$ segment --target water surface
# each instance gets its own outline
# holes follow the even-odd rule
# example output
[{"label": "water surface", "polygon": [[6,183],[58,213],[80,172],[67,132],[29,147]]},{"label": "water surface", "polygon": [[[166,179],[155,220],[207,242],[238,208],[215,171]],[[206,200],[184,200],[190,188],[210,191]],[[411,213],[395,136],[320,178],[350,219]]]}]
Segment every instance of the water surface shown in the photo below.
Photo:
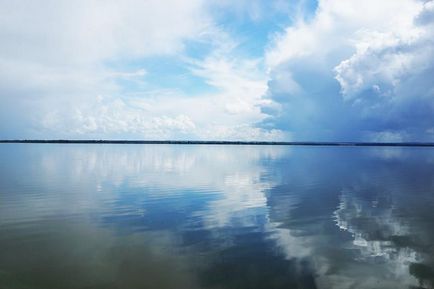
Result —
[{"label": "water surface", "polygon": [[333,288],[434,288],[434,148],[388,148],[188,145],[117,145],[1,144],[0,149],[0,289],[107,289],[122,288],[179,289],[214,288],[218,289]]}]

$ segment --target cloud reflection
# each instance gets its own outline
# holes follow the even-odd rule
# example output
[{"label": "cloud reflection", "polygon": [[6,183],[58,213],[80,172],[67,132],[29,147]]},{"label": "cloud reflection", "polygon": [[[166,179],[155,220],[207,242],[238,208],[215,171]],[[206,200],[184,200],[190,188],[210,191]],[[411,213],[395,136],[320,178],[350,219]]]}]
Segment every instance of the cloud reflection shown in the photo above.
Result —
[{"label": "cloud reflection", "polygon": [[[19,147],[6,146],[0,155],[1,164],[11,163],[14,171],[1,166],[0,223],[0,241],[1,248],[8,248],[10,253],[2,253],[10,263],[0,262],[0,280],[13,280],[1,274],[2,267],[21,276],[40,262],[40,255],[29,254],[30,245],[23,245],[26,249],[19,253],[19,243],[28,240],[34,241],[31,246],[51,259],[38,273],[46,277],[55,271],[61,274],[81,266],[76,285],[86,283],[115,288],[123,280],[133,288],[147,288],[151,281],[158,288],[194,288],[355,288],[432,288],[434,262],[432,258],[434,234],[430,228],[433,223],[433,152],[427,150],[399,149],[399,153],[366,148],[303,148],[247,146],[116,146],[80,145],[46,146],[30,145]],[[103,284],[99,277],[116,272],[112,284]],[[63,262],[73,267],[54,270],[51,264]],[[85,256],[92,256],[88,263],[80,265]],[[148,284],[139,277],[151,274]],[[41,281],[39,289],[47,286],[48,279]],[[18,269],[22,261],[31,265]],[[103,288],[82,286],[74,288]],[[31,240],[36,236],[41,242]]]}]

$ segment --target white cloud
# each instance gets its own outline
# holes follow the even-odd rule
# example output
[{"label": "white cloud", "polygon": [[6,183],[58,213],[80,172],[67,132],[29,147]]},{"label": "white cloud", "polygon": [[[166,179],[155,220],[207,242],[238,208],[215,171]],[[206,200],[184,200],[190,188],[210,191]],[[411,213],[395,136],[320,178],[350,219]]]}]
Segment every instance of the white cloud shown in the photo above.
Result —
[{"label": "white cloud", "polygon": [[[115,134],[141,112],[132,108],[124,109],[120,95],[122,87],[117,81],[139,81],[146,76],[146,69],[131,70],[127,67],[122,69],[123,64],[146,57],[158,55],[177,55],[184,49],[184,40],[198,37],[209,24],[209,18],[203,2],[199,0],[143,1],[130,0],[126,1],[0,1],[0,10],[0,95],[3,105],[1,109],[1,127],[2,137],[15,136],[20,137],[37,136],[48,137],[65,136],[74,137],[78,134],[96,130],[103,131],[113,128]],[[165,118],[165,114],[152,118],[157,128],[166,124],[172,127],[178,116]],[[98,94],[118,99],[110,103],[113,107],[108,108],[109,102],[99,107]],[[109,68],[113,64],[120,69]],[[77,134],[67,135],[74,130]]]},{"label": "white cloud", "polygon": [[3,44],[0,50],[2,57],[24,59],[42,63],[57,63],[64,64],[93,62],[102,59],[106,59],[114,56],[121,57],[143,56],[153,54],[175,53],[183,47],[182,40],[199,34],[207,24],[208,20],[201,0],[191,0],[187,1],[173,0],[164,3],[155,0],[145,1],[130,0],[124,1],[61,1],[45,0],[43,1],[1,1],[1,35]]},{"label": "white cloud", "polygon": [[256,119],[261,114],[244,112],[235,114],[227,111],[225,100],[229,103],[230,99],[224,92],[196,97],[190,97],[174,91],[149,91],[142,95],[131,97],[120,97],[100,96],[78,103],[73,100],[71,105],[66,106],[57,104],[41,117],[41,126],[44,131],[63,138],[70,136],[81,138],[85,137],[96,138],[165,139],[239,140],[279,140],[285,137],[280,130],[265,130],[251,126],[250,121]]},{"label": "white cloud", "polygon": [[262,117],[258,106],[262,101],[262,97],[266,90],[266,75],[259,70],[259,61],[255,60],[231,57],[230,53],[222,53],[213,54],[200,61],[195,61],[192,71],[195,75],[199,76],[205,80],[207,84],[219,90],[214,97],[218,98],[226,112],[234,117],[241,116],[251,123],[253,121],[259,121]]},{"label": "white cloud", "polygon": [[335,68],[336,74],[336,78],[339,82],[341,86],[343,95],[345,99],[350,99],[365,89],[374,88],[378,94],[384,94],[390,93],[389,88],[383,89],[382,84],[396,85],[400,78],[411,69],[411,62],[413,62],[413,54],[397,52],[395,48],[399,46],[404,41],[389,34],[374,32],[365,34],[367,39],[361,39],[357,46],[357,52],[348,59],[344,60]]},{"label": "white cloud", "polygon": [[[434,109],[434,90],[431,79],[434,55],[433,30],[431,17],[433,1],[401,0],[369,1],[354,1],[324,0],[319,2],[315,16],[310,20],[301,20],[281,33],[276,35],[266,54],[266,61],[271,78],[267,93],[274,109],[270,110],[264,106],[263,111],[269,111],[270,116],[266,125],[280,129],[295,130],[296,137],[334,140],[338,139],[355,140],[365,139],[375,132],[403,130],[399,134],[414,140],[426,139],[428,135],[424,132]],[[284,93],[281,88],[287,87]]]},{"label": "white cloud", "polygon": [[351,0],[349,1],[330,0],[328,1],[320,1],[315,17],[309,21],[302,20],[294,25],[287,28],[284,33],[276,35],[273,43],[270,47],[266,55],[268,64],[271,69],[287,61],[302,57],[309,57],[318,64],[329,59],[333,61],[331,53],[337,50],[343,53],[352,48],[354,42],[353,38],[358,32],[367,30],[376,31],[387,31],[391,33],[397,33],[401,35],[407,35],[413,33],[413,19],[420,10],[421,4],[411,0],[387,0],[379,2],[374,0],[360,1]]},{"label": "white cloud", "polygon": [[378,94],[389,95],[396,95],[393,90],[400,85],[402,79],[406,79],[413,75],[419,74],[430,67],[432,59],[434,56],[434,48],[431,40],[434,35],[431,30],[426,27],[414,25],[412,34],[402,35],[385,32],[366,32],[359,36],[356,43],[357,51],[349,58],[343,61],[335,67],[336,77],[341,86],[343,95],[347,100],[357,96],[357,94],[366,89],[374,88]]},{"label": "white cloud", "polygon": [[[409,106],[421,110],[411,125],[413,130],[434,111],[434,89],[426,77],[434,68],[431,64],[434,56],[432,38],[433,1],[402,0],[366,1],[319,0],[317,12],[309,19],[291,15],[304,1],[286,7],[290,19],[295,22],[281,33],[274,35],[264,57],[252,58],[243,53],[237,40],[229,32],[230,28],[216,22],[222,11],[233,17],[231,9],[253,22],[261,20],[283,4],[280,0],[269,3],[257,1],[251,7],[244,1],[237,4],[208,2],[202,0],[138,1],[27,1],[13,2],[0,0],[0,100],[0,131],[2,137],[109,137],[113,135],[140,138],[146,136],[172,138],[233,138],[246,139],[250,137],[287,139],[295,129],[321,138],[317,128],[322,127],[324,135],[339,132],[352,124],[354,132],[373,129],[362,127],[363,118],[376,117],[371,123],[380,123],[378,130],[395,131],[408,114]],[[168,89],[158,81],[148,82],[153,72],[145,63],[157,55],[168,61],[176,60],[187,71],[188,77],[195,77],[207,88],[193,96],[181,90]],[[210,12],[211,7],[223,10]]]},{"label": "white cloud", "polygon": [[[256,137],[274,137],[280,134],[276,131],[271,133],[254,127],[264,116],[258,107],[266,87],[266,75],[260,72],[258,60],[246,58],[241,53],[234,57],[234,50],[238,44],[232,37],[215,24],[209,12],[211,5],[201,0],[139,1],[46,1],[0,2],[0,38],[4,44],[0,48],[0,96],[2,100],[0,130],[2,137],[83,138],[89,137],[108,138],[112,137],[141,138],[195,138],[226,139]],[[192,73],[214,89],[197,96],[188,95],[181,91],[165,88],[157,83],[148,86],[147,78],[151,72],[140,62],[156,56],[175,59],[191,69]],[[211,51],[199,57],[190,58],[186,49],[187,41],[209,46]],[[127,90],[134,85],[138,86],[132,92]]]}]

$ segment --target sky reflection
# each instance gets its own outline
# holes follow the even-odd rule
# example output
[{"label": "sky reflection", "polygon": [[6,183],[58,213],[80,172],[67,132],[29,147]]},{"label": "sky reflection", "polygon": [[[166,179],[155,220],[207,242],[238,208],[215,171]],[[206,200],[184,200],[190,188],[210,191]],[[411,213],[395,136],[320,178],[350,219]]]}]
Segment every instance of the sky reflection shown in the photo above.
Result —
[{"label": "sky reflection", "polygon": [[0,281],[11,288],[119,288],[126,285],[133,288],[245,288],[433,288],[434,276],[433,248],[434,202],[434,151],[429,149],[329,148],[265,146],[85,145],[3,145],[0,150]]}]

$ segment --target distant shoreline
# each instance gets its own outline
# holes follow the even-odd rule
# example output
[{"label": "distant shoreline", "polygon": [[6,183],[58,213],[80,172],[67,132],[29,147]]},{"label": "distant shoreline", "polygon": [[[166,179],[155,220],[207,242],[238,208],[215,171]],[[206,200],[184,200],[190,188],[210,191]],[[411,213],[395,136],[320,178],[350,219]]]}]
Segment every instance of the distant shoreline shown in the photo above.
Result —
[{"label": "distant shoreline", "polygon": [[396,142],[313,142],[309,141],[303,142],[283,142],[261,141],[199,141],[193,140],[189,141],[169,140],[0,140],[0,143],[13,143],[48,144],[170,144],[193,145],[271,145],[294,146],[355,146],[388,147],[434,147],[434,143],[414,142],[404,142],[400,143]]}]

